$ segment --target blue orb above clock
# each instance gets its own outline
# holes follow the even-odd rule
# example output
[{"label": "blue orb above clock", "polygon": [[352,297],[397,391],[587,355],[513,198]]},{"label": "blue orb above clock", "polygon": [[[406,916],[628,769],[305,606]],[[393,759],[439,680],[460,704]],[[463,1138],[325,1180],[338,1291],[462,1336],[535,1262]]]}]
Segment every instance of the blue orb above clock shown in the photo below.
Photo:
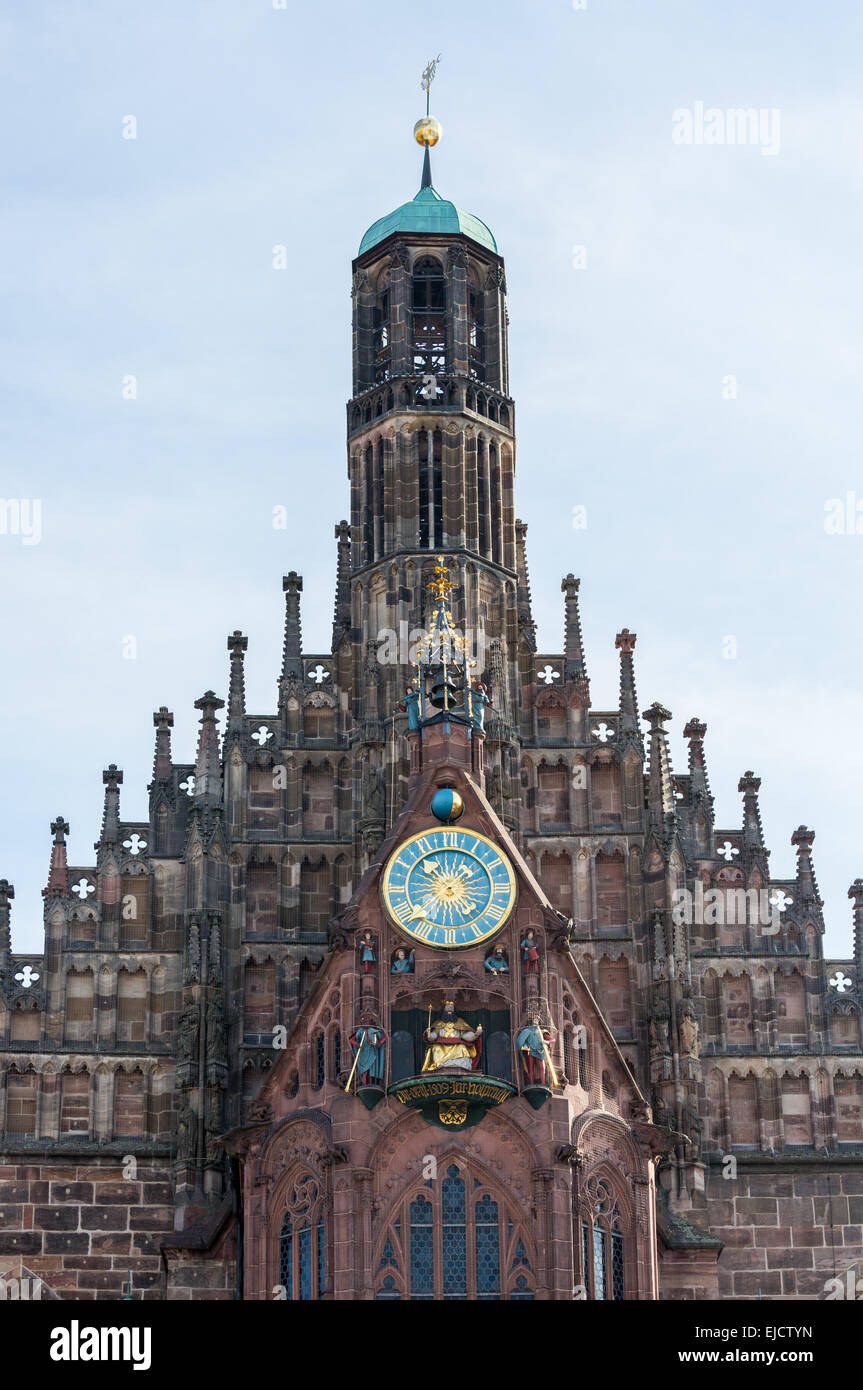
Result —
[{"label": "blue orb above clock", "polygon": [[432,799],[430,808],[434,816],[442,823],[449,824],[456,822],[462,816],[464,809],[464,804],[460,794],[450,789],[441,789],[436,792]]}]

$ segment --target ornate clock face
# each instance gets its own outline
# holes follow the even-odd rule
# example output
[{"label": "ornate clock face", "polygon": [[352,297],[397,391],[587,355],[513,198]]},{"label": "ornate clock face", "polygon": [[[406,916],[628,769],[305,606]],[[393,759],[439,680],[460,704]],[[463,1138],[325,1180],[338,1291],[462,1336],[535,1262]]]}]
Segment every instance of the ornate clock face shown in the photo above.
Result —
[{"label": "ornate clock face", "polygon": [[427,830],[406,840],[387,862],[381,887],[388,915],[404,933],[421,942],[444,948],[470,947],[486,940],[501,928],[512,911],[517,890],[512,865],[490,840],[477,832],[462,828]]}]

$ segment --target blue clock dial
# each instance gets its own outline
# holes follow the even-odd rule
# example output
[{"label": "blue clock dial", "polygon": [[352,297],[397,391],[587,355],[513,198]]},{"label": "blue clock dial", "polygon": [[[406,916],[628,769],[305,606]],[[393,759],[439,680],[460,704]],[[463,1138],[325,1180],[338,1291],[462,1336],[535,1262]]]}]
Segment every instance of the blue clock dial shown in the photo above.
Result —
[{"label": "blue clock dial", "polygon": [[435,946],[448,948],[469,947],[483,942],[502,927],[513,909],[516,891],[515,876],[508,858],[486,837],[466,828],[428,830],[405,841],[387,863],[381,888],[388,915],[404,933],[414,939]]}]

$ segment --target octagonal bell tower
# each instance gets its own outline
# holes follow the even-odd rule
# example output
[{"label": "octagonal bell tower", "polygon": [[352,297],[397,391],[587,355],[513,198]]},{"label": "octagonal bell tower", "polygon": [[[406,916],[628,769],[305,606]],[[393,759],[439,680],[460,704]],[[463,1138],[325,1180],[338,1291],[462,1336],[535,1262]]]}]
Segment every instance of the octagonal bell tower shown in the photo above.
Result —
[{"label": "octagonal bell tower", "polygon": [[[347,407],[348,468],[351,490],[350,561],[350,623],[363,696],[354,714],[369,735],[399,700],[413,674],[411,637],[426,623],[432,606],[428,586],[438,556],[442,557],[453,582],[452,614],[476,660],[475,674],[488,685],[494,700],[488,723],[488,768],[503,762],[507,775],[518,775],[514,755],[519,719],[519,643],[532,640],[522,524],[516,520],[514,504],[515,445],[514,404],[509,392],[505,272],[494,236],[484,222],[442,197],[432,183],[430,149],[440,137],[440,125],[429,116],[417,123],[414,136],[425,149],[421,186],[415,197],[374,223],[363,236],[353,267],[353,395]],[[394,660],[380,662],[384,634],[398,634]]]}]

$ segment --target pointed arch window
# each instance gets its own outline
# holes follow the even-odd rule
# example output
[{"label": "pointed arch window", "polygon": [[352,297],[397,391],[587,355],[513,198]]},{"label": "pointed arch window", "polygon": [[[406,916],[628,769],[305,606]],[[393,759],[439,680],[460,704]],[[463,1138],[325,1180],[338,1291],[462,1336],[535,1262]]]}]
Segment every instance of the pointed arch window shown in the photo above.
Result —
[{"label": "pointed arch window", "polygon": [[430,510],[429,506],[431,470],[429,456],[429,431],[420,428],[417,433],[418,497],[418,543],[421,548],[430,547]]},{"label": "pointed arch window", "polygon": [[374,493],[375,489],[374,456],[372,445],[368,443],[364,455],[364,490],[363,519],[363,536],[366,563],[370,563],[374,558],[374,527],[375,505]]},{"label": "pointed arch window", "polygon": [[391,361],[390,334],[390,298],[388,289],[384,289],[378,296],[376,304],[373,309],[373,339],[375,382],[385,381],[390,375]]},{"label": "pointed arch window", "polygon": [[480,289],[473,288],[469,289],[469,372],[473,379],[485,381],[485,329],[484,296]]},{"label": "pointed arch window", "polygon": [[486,460],[487,456],[486,452],[487,446],[485,439],[480,435],[477,446],[477,499],[478,521],[478,545],[479,553],[483,556],[488,556],[488,485]]},{"label": "pointed arch window", "polygon": [[326,1053],[325,1036],[323,1032],[318,1032],[316,1039],[316,1051],[315,1055],[316,1059],[316,1067],[315,1088],[320,1089],[323,1085],[326,1078]]},{"label": "pointed arch window", "polygon": [[434,1299],[434,1212],[431,1202],[421,1194],[410,1204],[410,1299],[421,1300]]},{"label": "pointed arch window", "polygon": [[624,1229],[616,1198],[609,1183],[600,1177],[588,1181],[586,1192],[586,1210],[581,1222],[582,1248],[582,1278],[587,1298],[596,1301],[625,1301],[626,1295]]},{"label": "pointed arch window", "polygon": [[424,1189],[409,1196],[387,1234],[379,1263],[379,1280],[375,1298],[412,1301],[502,1301],[508,1299],[534,1299],[534,1270],[524,1239],[500,1197],[464,1167],[451,1162],[439,1184],[429,1181]]},{"label": "pointed arch window", "polygon": [[327,1271],[326,1248],[326,1225],[324,1215],[324,1200],[315,1177],[310,1173],[304,1173],[292,1184],[288,1198],[288,1206],[281,1225],[279,1248],[279,1282],[285,1290],[285,1299],[289,1301],[317,1301],[325,1296]]},{"label": "pointed arch window", "polygon": [[580,1027],[577,1032],[577,1039],[576,1043],[577,1049],[578,1075],[579,1086],[585,1091],[589,1089],[588,1082],[588,1078],[586,1048],[586,1037],[584,1027]]},{"label": "pointed arch window", "polygon": [[413,336],[413,375],[445,374],[447,369],[446,360],[446,281],[441,263],[433,257],[422,257],[414,266],[412,286]]},{"label": "pointed arch window", "polygon": [[435,430],[432,435],[431,484],[431,510],[434,526],[434,535],[431,541],[432,546],[438,547],[444,543],[443,528],[443,477],[442,464],[443,438],[441,430]]},{"label": "pointed arch window", "polygon": [[491,504],[490,509],[491,531],[491,548],[493,561],[500,564],[502,559],[501,552],[502,519],[501,510],[501,485],[500,468],[497,445],[493,439],[489,445],[489,463]]}]

